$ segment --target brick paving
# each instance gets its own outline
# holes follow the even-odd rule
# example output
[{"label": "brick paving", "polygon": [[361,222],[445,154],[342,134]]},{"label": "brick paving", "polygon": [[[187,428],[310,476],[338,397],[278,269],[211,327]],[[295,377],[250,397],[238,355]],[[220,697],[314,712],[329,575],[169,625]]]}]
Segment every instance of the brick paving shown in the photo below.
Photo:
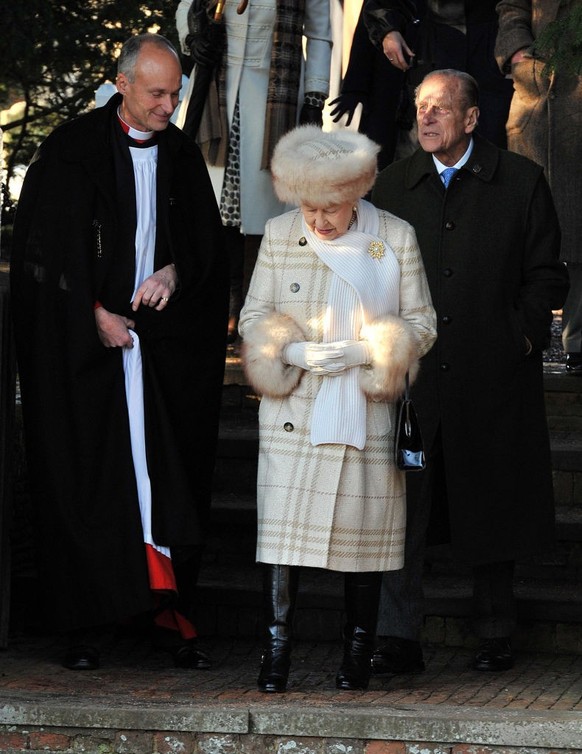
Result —
[{"label": "brick paving", "polygon": [[63,645],[59,638],[29,633],[13,635],[7,649],[0,651],[0,702],[18,697],[32,701],[82,699],[86,702],[107,700],[107,704],[150,702],[177,705],[195,702],[206,705],[266,703],[275,705],[294,706],[340,703],[344,706],[366,704],[376,708],[409,705],[442,705],[485,709],[579,712],[582,730],[582,656],[518,652],[514,669],[499,674],[478,672],[470,669],[471,651],[457,648],[430,647],[426,649],[426,671],[422,674],[373,679],[367,692],[340,692],[335,689],[334,677],[341,658],[340,642],[298,642],[294,648],[289,690],[286,694],[264,695],[255,690],[260,652],[260,642],[247,639],[204,639],[202,643],[214,660],[214,667],[207,671],[186,671],[173,668],[168,654],[154,650],[145,636],[129,634],[112,640],[103,653],[103,667],[96,672],[71,672],[60,666]]},{"label": "brick paving", "polygon": [[103,652],[103,667],[96,672],[73,672],[60,667],[63,645],[59,638],[27,632],[15,632],[7,649],[0,651],[0,753],[9,754],[20,752],[55,754],[275,754],[549,754],[582,752],[582,656],[517,652],[515,668],[500,674],[481,673],[470,669],[471,650],[429,646],[426,651],[427,670],[422,674],[373,680],[367,692],[338,692],[333,681],[341,656],[340,642],[296,642],[288,693],[275,695],[260,694],[255,687],[260,651],[258,640],[205,638],[202,643],[215,661],[211,671],[188,671],[172,668],[169,656],[154,650],[143,635],[118,635]]}]

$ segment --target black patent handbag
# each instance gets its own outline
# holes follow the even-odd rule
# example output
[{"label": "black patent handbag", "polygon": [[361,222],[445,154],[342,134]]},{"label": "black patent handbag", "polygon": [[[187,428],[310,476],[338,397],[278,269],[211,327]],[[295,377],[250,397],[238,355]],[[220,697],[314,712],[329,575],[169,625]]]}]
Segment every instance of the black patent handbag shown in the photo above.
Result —
[{"label": "black patent handbag", "polygon": [[395,463],[397,468],[405,472],[422,471],[426,466],[426,460],[420,427],[414,406],[409,394],[409,376],[407,372],[405,382],[405,393],[398,407],[397,422],[395,434]]}]

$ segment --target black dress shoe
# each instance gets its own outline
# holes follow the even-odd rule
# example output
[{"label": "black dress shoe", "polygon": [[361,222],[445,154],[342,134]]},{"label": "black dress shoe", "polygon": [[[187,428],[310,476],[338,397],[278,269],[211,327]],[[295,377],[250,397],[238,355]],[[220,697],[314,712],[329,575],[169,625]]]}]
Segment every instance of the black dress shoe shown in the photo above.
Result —
[{"label": "black dress shoe", "polygon": [[199,647],[198,638],[187,639],[183,639],[178,632],[156,626],[153,626],[152,641],[154,648],[170,654],[173,659],[175,667],[187,669],[209,669],[212,665],[211,661],[207,655]]},{"label": "black dress shoe", "polygon": [[212,664],[209,658],[199,647],[196,639],[191,639],[171,649],[171,653],[174,660],[174,664],[176,668],[205,670],[211,668]]},{"label": "black dress shoe", "polygon": [[582,353],[578,352],[568,352],[566,358],[566,372],[571,375],[582,376]]},{"label": "black dress shoe", "polygon": [[504,638],[496,638],[483,641],[475,656],[473,664],[474,669],[482,671],[490,671],[497,672],[507,670],[513,667],[514,661],[510,638],[502,637]]},{"label": "black dress shoe", "polygon": [[422,649],[420,642],[397,637],[383,637],[382,642],[375,651],[372,658],[372,671],[374,675],[394,675],[414,673],[419,673],[425,670]]},{"label": "black dress shoe", "polygon": [[97,670],[100,666],[100,652],[96,647],[88,645],[77,645],[69,647],[63,659],[62,664],[65,668],[72,670]]}]

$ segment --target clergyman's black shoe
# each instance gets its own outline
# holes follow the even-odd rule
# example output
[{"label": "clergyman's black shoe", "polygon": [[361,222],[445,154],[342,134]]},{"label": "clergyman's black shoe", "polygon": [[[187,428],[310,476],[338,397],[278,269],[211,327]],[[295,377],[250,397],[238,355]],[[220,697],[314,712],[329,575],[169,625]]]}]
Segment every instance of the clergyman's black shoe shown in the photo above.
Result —
[{"label": "clergyman's black shoe", "polygon": [[72,670],[97,670],[100,666],[100,652],[96,647],[88,645],[75,645],[68,648],[63,659],[62,665],[66,668]]},{"label": "clergyman's black shoe", "polygon": [[566,373],[577,376],[582,376],[582,353],[578,352],[568,352],[566,358]]},{"label": "clergyman's black shoe", "polygon": [[506,637],[483,640],[475,656],[473,664],[474,669],[482,671],[490,671],[497,672],[507,670],[513,667],[514,661],[510,639]]},{"label": "clergyman's black shoe", "polygon": [[174,666],[178,668],[203,670],[208,669],[213,665],[207,654],[200,649],[197,637],[189,639],[184,639],[175,631],[154,625],[152,635],[153,648],[166,652],[170,654],[174,662]]},{"label": "clergyman's black shoe", "polygon": [[381,637],[381,643],[375,651],[372,658],[372,674],[377,675],[396,675],[412,673],[419,673],[425,670],[422,649],[420,642],[398,637]]},{"label": "clergyman's black shoe", "polygon": [[206,653],[201,650],[196,639],[185,640],[181,645],[172,648],[171,651],[174,661],[174,665],[178,668],[203,670],[210,669],[212,665],[211,661]]}]

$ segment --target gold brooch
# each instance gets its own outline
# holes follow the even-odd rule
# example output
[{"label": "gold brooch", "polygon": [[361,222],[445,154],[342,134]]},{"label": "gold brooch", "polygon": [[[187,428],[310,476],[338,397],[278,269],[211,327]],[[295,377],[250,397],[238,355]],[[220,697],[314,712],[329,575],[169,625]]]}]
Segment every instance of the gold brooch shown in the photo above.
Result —
[{"label": "gold brooch", "polygon": [[368,252],[373,259],[379,259],[383,258],[385,254],[385,250],[384,245],[382,241],[373,241],[369,244]]}]

